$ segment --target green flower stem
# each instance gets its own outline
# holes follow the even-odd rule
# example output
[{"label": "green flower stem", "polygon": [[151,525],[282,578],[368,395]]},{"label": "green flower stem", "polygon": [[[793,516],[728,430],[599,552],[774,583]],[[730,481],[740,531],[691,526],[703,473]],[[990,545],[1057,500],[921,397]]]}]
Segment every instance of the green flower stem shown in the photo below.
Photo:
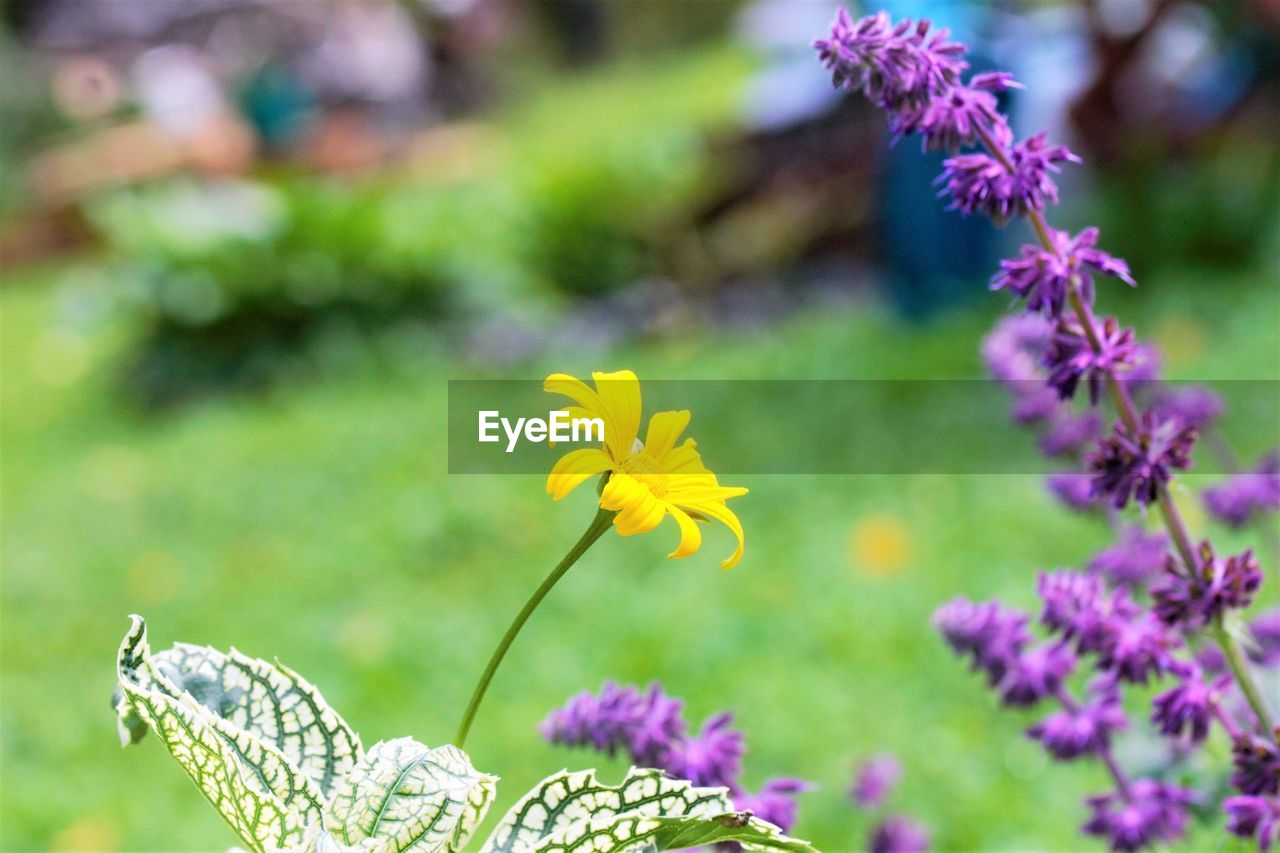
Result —
[{"label": "green flower stem", "polygon": [[1245,696],[1256,717],[1260,730],[1275,737],[1276,728],[1264,699],[1238,643],[1226,628],[1220,615],[1213,623],[1213,631],[1241,691]]},{"label": "green flower stem", "polygon": [[453,743],[459,748],[463,746],[474,718],[497,669],[511,645],[530,616],[556,584],[588,549],[609,529],[616,512],[601,508],[583,535],[534,592],[516,616],[490,658],[487,665],[476,686],[461,720]]}]

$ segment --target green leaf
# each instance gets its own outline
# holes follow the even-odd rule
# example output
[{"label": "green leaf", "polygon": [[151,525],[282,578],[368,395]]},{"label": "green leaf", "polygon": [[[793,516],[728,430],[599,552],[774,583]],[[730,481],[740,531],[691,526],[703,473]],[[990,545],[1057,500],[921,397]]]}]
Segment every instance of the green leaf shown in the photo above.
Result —
[{"label": "green leaf", "polygon": [[[197,702],[245,733],[274,746],[296,767],[312,779],[326,796],[331,795],[338,779],[352,769],[362,752],[359,736],[325,700],[314,686],[285,666],[245,656],[233,648],[227,654],[206,646],[177,643],[170,649],[153,654],[154,668],[165,676],[164,683],[152,678],[147,685],[175,696],[186,691]],[[146,730],[131,725],[128,706],[117,701],[122,741],[136,742]],[[166,682],[179,688],[176,692],[165,689]]]},{"label": "green leaf", "polygon": [[485,814],[495,791],[496,778],[476,771],[465,753],[451,745],[431,749],[409,737],[377,743],[337,787],[329,813],[329,826],[336,840],[349,845],[368,839],[380,841],[379,851],[433,851],[462,849]]},{"label": "green leaf", "polygon": [[[172,755],[245,844],[252,850],[263,852],[300,843],[309,824],[321,822],[324,797],[316,781],[293,764],[276,745],[218,715],[166,675],[150,652],[144,620],[136,616],[121,645],[116,663],[122,697],[117,709],[122,721],[131,714],[157,733]],[[252,698],[246,704],[256,713],[277,706]],[[248,697],[256,697],[257,688],[246,688]]]},{"label": "green leaf", "polygon": [[632,768],[619,786],[605,786],[597,780],[594,771],[561,772],[545,779],[508,811],[482,848],[485,853],[515,853],[519,851],[570,850],[678,849],[732,839],[769,849],[812,851],[808,845],[785,837],[777,828],[752,817],[749,813],[734,811],[726,788],[699,788],[686,781],[669,778],[658,770]]}]

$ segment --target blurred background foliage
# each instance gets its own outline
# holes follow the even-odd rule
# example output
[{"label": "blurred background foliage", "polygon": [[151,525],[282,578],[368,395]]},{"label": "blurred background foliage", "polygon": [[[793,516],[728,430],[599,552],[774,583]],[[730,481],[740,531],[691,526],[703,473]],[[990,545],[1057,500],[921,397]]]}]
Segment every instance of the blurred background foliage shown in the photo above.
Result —
[{"label": "blurred background foliage", "polygon": [[[584,500],[551,506],[537,477],[448,477],[445,442],[446,378],[634,367],[643,378],[976,377],[978,339],[1006,305],[984,293],[987,275],[1023,234],[993,231],[940,211],[928,182],[937,166],[906,143],[890,149],[874,115],[834,94],[807,46],[835,9],[824,2],[509,0],[299,3],[217,0],[172,4],[92,0],[9,0],[0,32],[0,307],[4,478],[0,846],[6,849],[219,849],[228,837],[158,746],[119,752],[108,707],[111,658],[129,612],[145,613],[160,645],[179,639],[277,656],[316,682],[370,741],[410,733],[433,745],[448,736],[479,667],[514,609],[588,517]],[[929,823],[942,849],[1076,847],[1080,794],[1104,784],[1096,767],[1052,767],[931,635],[928,613],[956,593],[1030,603],[1034,570],[1081,563],[1109,537],[1102,525],[1055,510],[1034,477],[746,477],[747,561],[727,575],[708,557],[667,565],[670,532],[602,545],[538,616],[476,726],[476,764],[503,777],[508,795],[560,766],[600,763],[542,746],[535,725],[551,706],[608,678],[662,682],[698,716],[732,708],[749,737],[748,782],[783,773],[816,780],[796,831],[828,850],[858,847],[867,827],[842,796],[854,759],[894,749],[908,768],[900,805]],[[1067,175],[1059,227],[1102,224],[1104,246],[1132,261],[1142,287],[1102,292],[1102,303],[1158,342],[1174,377],[1280,379],[1280,159],[1276,5],[1179,2],[894,2],[894,14],[931,14],[1031,88],[1010,106],[1020,133],[1047,126],[1083,153],[1089,166]],[[1276,441],[1253,422],[1227,417],[1226,433],[1250,451]],[[1125,761],[1154,760],[1137,736],[1121,745]],[[693,431],[715,466],[715,437],[700,433]]]}]

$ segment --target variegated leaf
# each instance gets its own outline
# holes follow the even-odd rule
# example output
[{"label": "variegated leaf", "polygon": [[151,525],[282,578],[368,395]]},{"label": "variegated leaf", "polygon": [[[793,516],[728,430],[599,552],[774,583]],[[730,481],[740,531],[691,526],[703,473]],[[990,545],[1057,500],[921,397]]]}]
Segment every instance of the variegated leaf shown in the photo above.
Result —
[{"label": "variegated leaf", "polygon": [[367,751],[362,761],[339,784],[329,811],[329,828],[337,840],[350,845],[369,838],[384,843],[377,849],[395,852],[461,850],[485,814],[495,791],[496,778],[476,771],[465,753],[451,745],[431,749],[409,737],[378,743]]},{"label": "variegated leaf", "polygon": [[651,817],[634,812],[615,817],[594,819],[588,822],[575,824],[539,842],[533,849],[542,853],[609,853],[613,851],[662,851],[709,847],[716,844],[734,842],[749,850],[774,850],[792,853],[818,853],[809,843],[786,837],[778,827],[753,817],[749,812],[727,812],[713,816]]},{"label": "variegated leaf", "polygon": [[620,817],[712,817],[733,811],[726,788],[699,788],[686,781],[668,778],[659,770],[632,768],[619,786],[607,786],[598,781],[594,771],[560,772],[545,779],[508,811],[484,845],[484,853],[507,853],[540,849],[539,844],[573,830],[588,827],[594,821],[606,822]]},{"label": "variegated leaf", "polygon": [[375,839],[365,839],[356,845],[347,845],[337,838],[318,821],[307,828],[300,842],[281,851],[281,853],[382,853],[384,843]]},{"label": "variegated leaf", "polygon": [[[233,648],[227,653],[205,646],[177,643],[171,648],[152,655],[154,666],[172,684],[233,726],[274,746],[295,766],[315,781],[325,795],[331,795],[337,780],[348,772],[359,759],[362,751],[359,736],[325,700],[313,685],[285,666],[245,656]],[[127,706],[116,703],[120,712],[121,736],[135,743],[145,730],[131,724]],[[165,683],[153,679],[149,686],[178,696],[165,688]]]},{"label": "variegated leaf", "polygon": [[121,716],[131,713],[159,735],[165,746],[240,838],[251,850],[264,851],[299,844],[309,824],[321,822],[324,797],[317,784],[288,760],[278,747],[249,733],[204,706],[161,671],[150,653],[144,620],[135,616],[130,630],[122,642],[117,659],[118,682],[123,694]]}]

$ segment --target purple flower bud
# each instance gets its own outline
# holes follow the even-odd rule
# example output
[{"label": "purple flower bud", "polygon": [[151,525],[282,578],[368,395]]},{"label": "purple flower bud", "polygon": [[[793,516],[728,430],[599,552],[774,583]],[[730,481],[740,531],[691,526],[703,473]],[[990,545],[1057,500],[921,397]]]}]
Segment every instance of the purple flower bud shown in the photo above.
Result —
[{"label": "purple flower bud", "polygon": [[923,827],[907,818],[900,816],[890,816],[873,828],[867,843],[868,853],[920,853],[929,849],[930,841],[929,834]]},{"label": "purple flower bud", "polygon": [[1090,304],[1093,300],[1093,272],[1117,278],[1132,286],[1136,285],[1126,263],[1096,248],[1099,232],[1097,228],[1087,228],[1074,237],[1065,231],[1049,230],[1054,252],[1039,246],[1023,245],[1018,258],[1001,261],[1001,271],[991,280],[991,290],[1008,290],[1027,300],[1027,311],[1042,312],[1047,317],[1056,317],[1062,313],[1072,279],[1077,277],[1082,287],[1082,294]]},{"label": "purple flower bud", "polygon": [[1225,405],[1220,396],[1203,386],[1190,385],[1185,387],[1163,389],[1155,401],[1154,410],[1161,419],[1175,418],[1202,429],[1217,419],[1225,409]]},{"label": "purple flower bud", "polygon": [[999,222],[1034,211],[1043,210],[1047,204],[1056,204],[1058,200],[1057,186],[1048,174],[1060,171],[1058,163],[1081,161],[1063,145],[1048,145],[1045,134],[1039,133],[1009,148],[1007,152],[1009,167],[990,154],[982,153],[961,154],[947,159],[938,181],[952,197],[951,207],[965,214],[982,213]]},{"label": "purple flower bud", "polygon": [[1220,675],[1211,682],[1206,682],[1199,667],[1191,666],[1181,678],[1177,686],[1153,698],[1152,720],[1164,736],[1179,737],[1186,733],[1193,744],[1203,742],[1208,734],[1213,715],[1213,709],[1221,693],[1230,685],[1232,680],[1229,675]]},{"label": "purple flower bud", "polygon": [[796,799],[797,795],[813,789],[809,782],[796,778],[788,777],[777,777],[766,780],[757,793],[740,792],[734,795],[733,800],[735,808],[741,811],[750,811],[757,817],[780,828],[785,832],[790,830],[796,822],[798,806]]},{"label": "purple flower bud", "polygon": [[967,66],[963,59],[965,47],[949,41],[947,30],[932,31],[929,21],[922,20],[915,24],[906,19],[894,25],[888,15],[883,12],[854,21],[845,9],[839,9],[829,36],[813,42],[821,62],[832,72],[833,84],[851,91],[860,91],[878,106],[894,111],[920,108],[955,84]]},{"label": "purple flower bud", "polygon": [[1209,541],[1200,544],[1199,566],[1187,575],[1183,575],[1171,557],[1167,564],[1164,582],[1152,589],[1153,611],[1165,624],[1190,629],[1203,627],[1226,610],[1248,607],[1262,581],[1261,569],[1251,550],[1224,559],[1216,558]]},{"label": "purple flower bud", "polygon": [[708,719],[697,736],[685,739],[673,745],[664,768],[673,775],[701,786],[721,786],[736,788],[741,771],[741,759],[745,750],[742,733],[729,727],[732,720],[732,713],[723,713]]},{"label": "purple flower bud", "polygon": [[1093,492],[1092,479],[1090,475],[1071,473],[1055,473],[1046,477],[1046,486],[1050,493],[1067,507],[1079,511],[1091,511],[1097,509],[1101,501]]},{"label": "purple flower bud", "polygon": [[1273,740],[1250,735],[1244,735],[1236,739],[1233,745],[1233,762],[1235,769],[1230,779],[1232,786],[1242,793],[1249,795],[1280,795],[1280,749]]},{"label": "purple flower bud", "polygon": [[1228,663],[1222,652],[1216,645],[1206,644],[1197,649],[1193,656],[1196,664],[1208,674],[1214,675],[1227,672]]},{"label": "purple flower bud", "polygon": [[933,625],[958,655],[971,655],[974,668],[986,672],[992,685],[998,684],[1031,639],[1027,626],[1029,618],[1026,614],[1003,608],[996,602],[973,603],[961,596],[937,609],[933,617]]},{"label": "purple flower bud", "polygon": [[1074,454],[1081,448],[1096,439],[1101,429],[1101,417],[1094,411],[1090,410],[1079,414],[1064,412],[1052,420],[1048,430],[1040,437],[1039,444],[1041,452],[1050,457]]},{"label": "purple flower bud", "polygon": [[1126,619],[1136,614],[1139,609],[1120,593],[1108,593],[1099,576],[1064,570],[1042,573],[1037,577],[1037,592],[1044,604],[1040,620],[1048,629],[1060,633],[1064,640],[1076,640],[1078,650],[1083,653],[1099,651],[1104,640],[1106,623],[1111,619]]},{"label": "purple flower bud", "polygon": [[1187,821],[1186,807],[1193,801],[1193,794],[1185,789],[1148,779],[1137,779],[1128,786],[1128,796],[1118,791],[1086,799],[1092,813],[1082,829],[1087,834],[1107,839],[1114,851],[1136,851],[1158,841],[1175,841],[1183,835]]},{"label": "purple flower bud", "polygon": [[1159,488],[1169,481],[1171,469],[1185,469],[1191,466],[1190,451],[1197,436],[1195,428],[1176,421],[1158,421],[1153,412],[1146,412],[1142,417],[1138,435],[1133,434],[1122,421],[1117,421],[1112,435],[1099,441],[1097,449],[1088,455],[1087,460],[1094,475],[1093,484],[1095,493],[1108,498],[1116,508],[1123,508],[1131,497],[1146,506],[1156,500]]},{"label": "purple flower bud", "polygon": [[871,758],[862,764],[857,770],[853,784],[849,791],[849,795],[860,808],[874,808],[881,805],[896,785],[901,775],[901,765],[892,755],[882,754]]},{"label": "purple flower bud", "polygon": [[1129,371],[1139,354],[1132,329],[1120,327],[1114,318],[1108,318],[1095,325],[1095,333],[1100,349],[1096,351],[1079,320],[1074,317],[1065,317],[1060,320],[1042,361],[1048,370],[1048,385],[1056,390],[1061,399],[1066,400],[1073,397],[1080,381],[1086,379],[1091,404],[1097,405],[1104,381],[1109,377],[1118,377]]},{"label": "purple flower bud", "polygon": [[981,350],[988,372],[999,381],[1010,384],[1017,390],[1021,390],[1029,381],[1041,379],[1040,363],[1042,354],[1053,333],[1053,326],[1048,320],[1036,315],[1016,314],[1003,317],[983,340]]},{"label": "purple flower bud", "polygon": [[1207,510],[1216,517],[1232,527],[1240,527],[1247,523],[1255,513],[1273,512],[1280,508],[1280,453],[1273,453],[1264,458],[1253,471],[1232,476],[1219,486],[1205,490],[1203,498]]},{"label": "purple flower bud", "polygon": [[[1025,425],[1048,420],[1052,418],[1065,408],[1055,391],[1041,383],[1031,386],[1023,384],[1016,388],[1013,415],[1015,422]],[[1060,440],[1055,437],[1054,444]]]},{"label": "purple flower bud", "polygon": [[1005,118],[1000,114],[995,94],[1011,88],[1024,88],[1012,80],[1012,75],[1002,72],[976,74],[968,84],[957,84],[933,98],[926,104],[914,110],[901,113],[891,122],[895,136],[900,138],[918,132],[923,136],[923,150],[946,150],[954,152],[963,146],[976,145],[984,131],[992,137],[1006,140],[1010,137]]},{"label": "purple flower bud", "polygon": [[1067,677],[1076,669],[1077,658],[1068,645],[1061,642],[1047,642],[1026,651],[1017,656],[997,687],[1001,700],[1008,706],[1030,706],[1057,692]]},{"label": "purple flower bud", "polygon": [[1121,530],[1117,544],[1098,553],[1089,564],[1089,570],[1104,576],[1114,585],[1125,587],[1140,587],[1160,573],[1165,565],[1168,552],[1168,537],[1163,533],[1146,534],[1141,527],[1130,525]]},{"label": "purple flower bud", "polygon": [[1104,690],[1082,705],[1055,712],[1027,729],[1028,736],[1041,742],[1045,748],[1056,760],[1069,760],[1109,748],[1111,735],[1127,726],[1127,719],[1119,703],[1118,693],[1113,690]]},{"label": "purple flower bud", "polygon": [[1280,798],[1256,796],[1233,796],[1224,800],[1223,806],[1228,815],[1227,831],[1244,838],[1255,838],[1260,851],[1266,853],[1280,836]]},{"label": "purple flower bud", "polygon": [[1254,643],[1248,650],[1250,658],[1262,667],[1273,667],[1280,664],[1280,607],[1263,613],[1251,622],[1248,627]]},{"label": "purple flower bud", "polygon": [[1098,653],[1098,665],[1100,669],[1114,674],[1116,678],[1136,684],[1145,684],[1150,677],[1159,677],[1176,667],[1169,650],[1180,645],[1180,640],[1166,629],[1164,625],[1148,611],[1143,611],[1131,619],[1110,618],[1102,624]]}]

